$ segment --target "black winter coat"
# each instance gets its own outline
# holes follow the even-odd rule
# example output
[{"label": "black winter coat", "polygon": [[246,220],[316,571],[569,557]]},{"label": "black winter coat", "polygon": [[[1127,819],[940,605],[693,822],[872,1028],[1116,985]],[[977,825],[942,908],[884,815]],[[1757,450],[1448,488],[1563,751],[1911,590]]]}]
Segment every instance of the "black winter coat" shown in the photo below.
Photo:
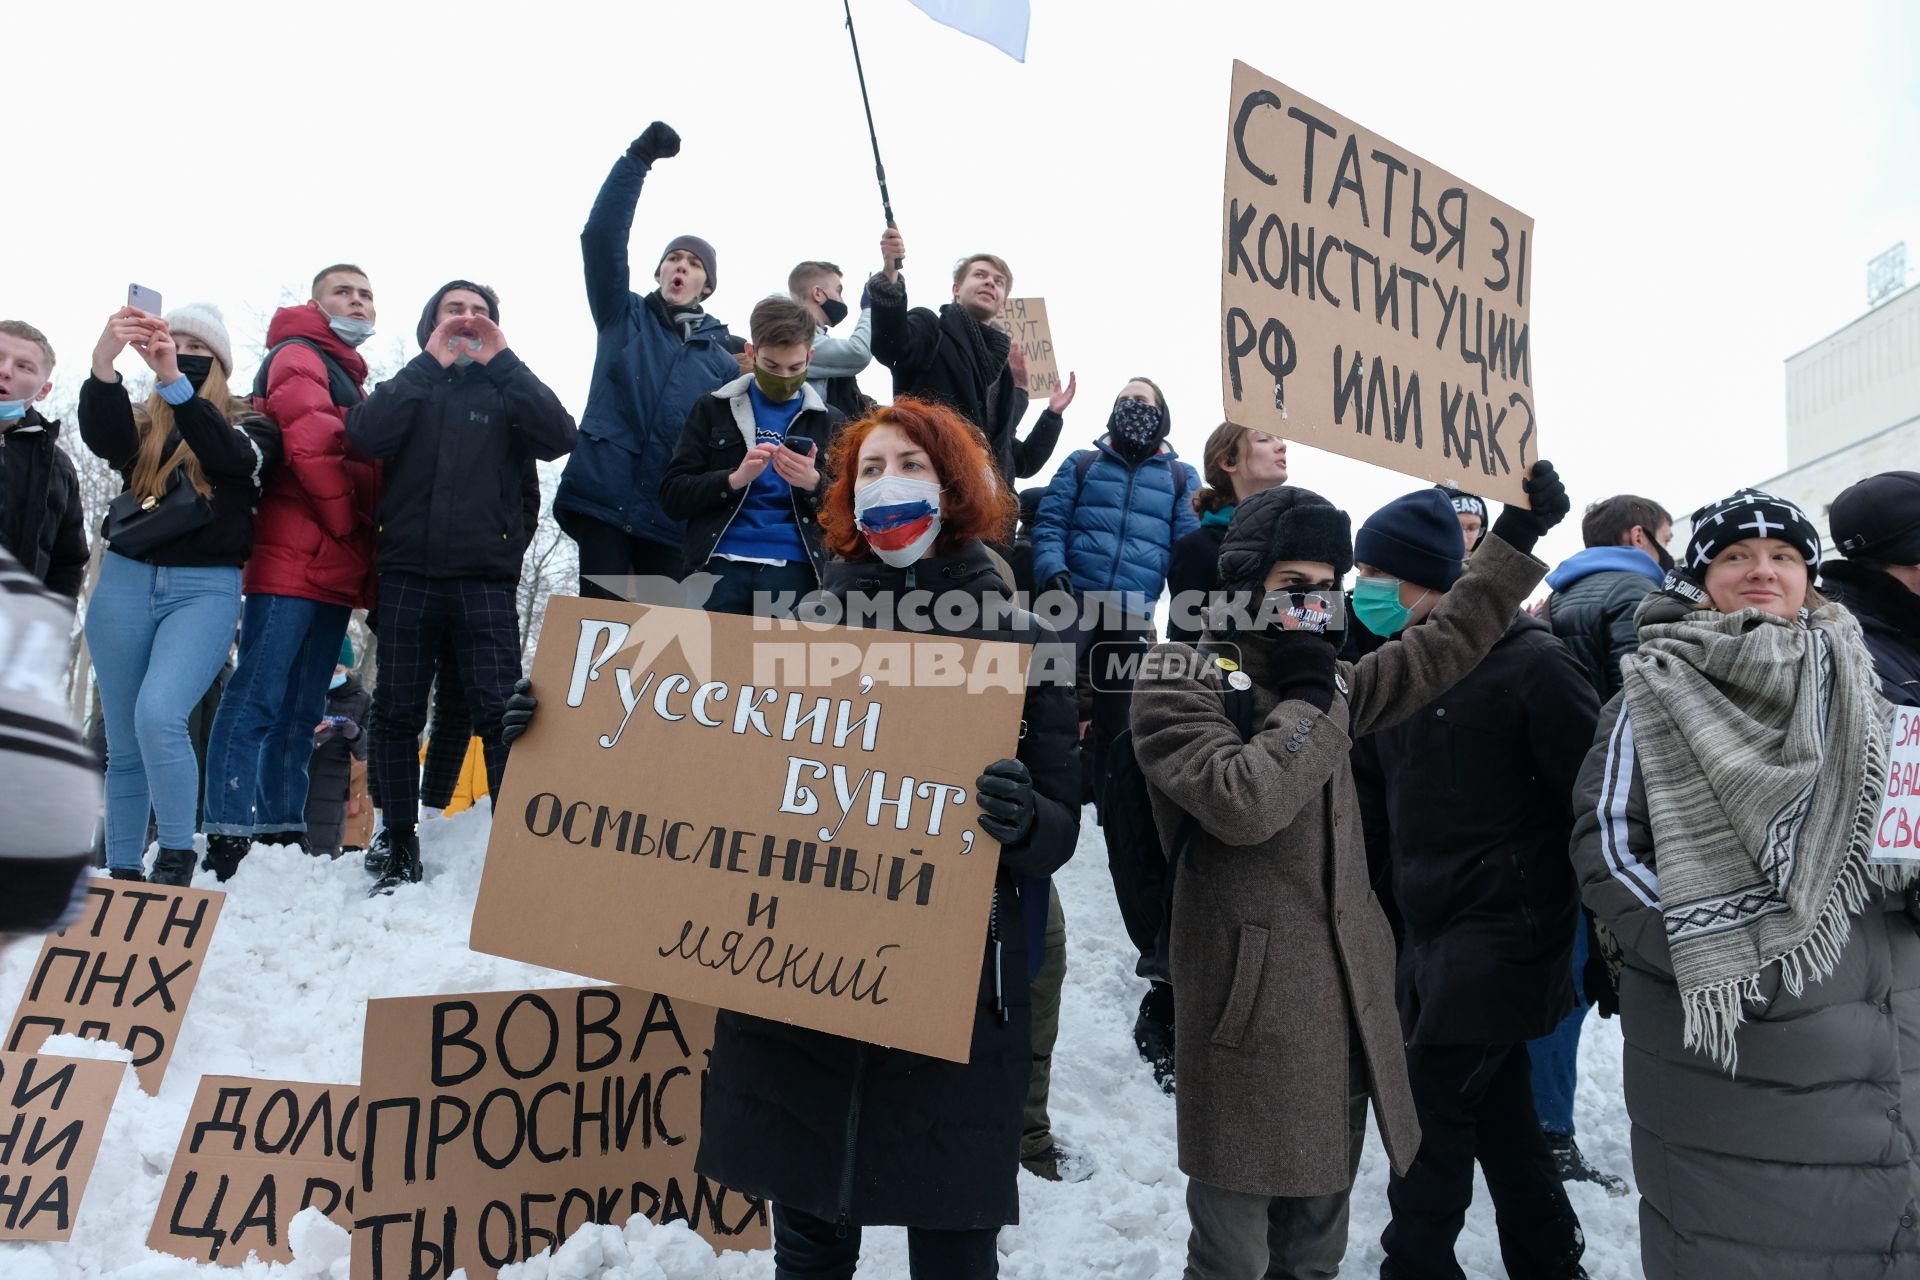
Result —
[{"label": "black winter coat", "polygon": [[328,691],[325,715],[348,717],[360,730],[351,741],[338,733],[313,751],[309,766],[309,792],[305,812],[308,840],[315,852],[339,850],[352,788],[351,774],[352,760],[367,760],[368,724],[371,696],[351,673],[342,686]]},{"label": "black winter coat", "polygon": [[1354,750],[1374,756],[1371,767],[1355,766],[1371,863],[1383,842],[1403,931],[1396,973],[1396,998],[1406,1039],[1413,1044],[1493,1044],[1525,1041],[1550,1033],[1575,1002],[1569,962],[1580,906],[1568,845],[1573,823],[1572,790],[1593,738],[1599,703],[1586,676],[1565,646],[1539,621],[1519,613],[1482,662],[1450,690],[1406,720],[1368,736]]},{"label": "black winter coat", "polygon": [[1886,573],[1841,559],[1823,565],[1820,593],[1841,603],[1858,619],[1885,697],[1895,706],[1920,707],[1920,596]]},{"label": "black winter coat", "polygon": [[[756,423],[750,397],[751,375],[743,375],[698,400],[689,415],[660,486],[660,505],[670,517],[687,522],[682,572],[691,574],[705,565],[752,487],[734,490],[729,479],[755,441]],[[814,460],[822,475],[814,492],[791,491],[794,514],[818,581],[823,579],[829,557],[817,519],[817,505],[829,482],[823,467],[831,444],[845,420],[839,412],[826,406],[816,388],[807,383],[802,389],[804,405],[787,430],[787,436],[802,436],[814,442]]]},{"label": "black winter coat", "polygon": [[[850,1225],[903,1225],[944,1230],[987,1229],[1018,1221],[1018,1154],[1031,1054],[1024,914],[1033,899],[1044,917],[1048,877],[1071,857],[1078,836],[1080,775],[1077,712],[1070,686],[1045,682],[1028,689],[1018,756],[1032,771],[1037,807],[1035,827],[1025,845],[1003,848],[977,1001],[969,1062],[960,1064],[729,1011],[719,1012],[705,1093],[698,1172],[727,1185],[832,1222]],[[874,562],[832,564],[824,587],[838,597],[920,589],[1005,598],[1010,592],[978,543],[953,556],[926,558],[908,570]],[[1071,672],[1071,656],[1037,620],[1020,634],[966,629],[965,638],[1041,641],[1033,661]],[[993,936],[1000,938],[1006,1021],[995,1015]]]},{"label": "black winter coat", "polygon": [[56,442],[62,425],[29,408],[23,420],[0,436],[0,544],[51,591],[76,599],[83,586],[90,551],[75,468],[71,457]]},{"label": "black winter coat", "polygon": [[893,394],[937,401],[956,410],[983,430],[1007,488],[1042,471],[1054,450],[1063,424],[1062,416],[1047,409],[1023,441],[1014,434],[1029,403],[1025,391],[1017,386],[1008,365],[1010,339],[1006,333],[975,319],[956,304],[944,304],[937,313],[925,308],[908,309],[904,276],[895,284],[876,274],[868,283],[871,300],[873,358],[893,371]]},{"label": "black winter coat", "polygon": [[528,536],[523,489],[528,462],[556,459],[570,452],[577,436],[574,421],[551,390],[508,347],[487,362],[444,368],[424,351],[348,414],[347,438],[362,451],[383,460],[383,490],[378,512],[377,563],[380,571],[510,581],[518,579]]},{"label": "black winter coat", "polygon": [[1587,672],[1602,704],[1621,691],[1620,658],[1637,650],[1639,641],[1636,614],[1641,603],[1656,587],[1644,574],[1623,570],[1607,570],[1588,575],[1548,597],[1548,612],[1551,628]]},{"label": "black winter coat", "polygon": [[1176,540],[1172,545],[1167,574],[1167,589],[1171,604],[1168,622],[1168,640],[1191,645],[1197,644],[1205,626],[1189,627],[1184,624],[1182,594],[1192,593],[1209,598],[1218,588],[1218,560],[1220,547],[1226,532],[1226,527],[1202,523],[1198,529]]},{"label": "black winter coat", "polygon": [[[183,567],[242,566],[252,552],[254,515],[267,479],[281,460],[281,437],[277,425],[236,400],[226,414],[198,394],[173,410],[175,425],[162,456],[166,456],[183,439],[198,460],[211,487],[213,520],[137,559],[156,566]],[[117,377],[109,384],[90,375],[82,385],[77,414],[83,443],[129,481],[134,470],[142,432],[124,383]]]}]

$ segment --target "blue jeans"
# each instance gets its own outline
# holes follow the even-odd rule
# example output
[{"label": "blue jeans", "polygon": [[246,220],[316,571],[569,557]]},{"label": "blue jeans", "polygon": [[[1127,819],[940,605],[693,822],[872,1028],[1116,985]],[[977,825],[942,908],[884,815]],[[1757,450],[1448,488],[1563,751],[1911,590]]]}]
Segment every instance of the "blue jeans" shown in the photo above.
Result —
[{"label": "blue jeans", "polygon": [[192,850],[199,785],[199,766],[188,732],[188,717],[223,667],[240,613],[241,577],[239,567],[156,567],[107,551],[86,613],[85,629],[99,686],[108,744],[105,838],[110,868],[142,868],[150,812],[156,824],[160,848]]},{"label": "blue jeans", "polygon": [[1582,973],[1588,958],[1587,925],[1583,914],[1577,921],[1572,958],[1576,1003],[1574,1008],[1551,1033],[1530,1043],[1528,1049],[1532,1062],[1531,1077],[1536,1109],[1543,1130],[1554,1135],[1571,1136],[1575,1132],[1573,1111],[1578,1072],[1578,1054],[1583,1023],[1590,1007],[1582,983]]},{"label": "blue jeans", "polygon": [[325,713],[327,688],[351,611],[345,606],[282,595],[252,593],[244,601],[237,667],[222,697],[209,740],[203,827],[208,834],[248,836],[304,831],[313,730]]},{"label": "blue jeans", "polygon": [[708,561],[703,571],[720,577],[702,606],[707,611],[752,616],[756,613],[756,595],[767,597],[759,603],[770,607],[775,596],[786,596],[785,607],[792,609],[800,598],[815,590],[820,585],[810,563],[791,561],[776,565],[730,560],[716,555]]}]

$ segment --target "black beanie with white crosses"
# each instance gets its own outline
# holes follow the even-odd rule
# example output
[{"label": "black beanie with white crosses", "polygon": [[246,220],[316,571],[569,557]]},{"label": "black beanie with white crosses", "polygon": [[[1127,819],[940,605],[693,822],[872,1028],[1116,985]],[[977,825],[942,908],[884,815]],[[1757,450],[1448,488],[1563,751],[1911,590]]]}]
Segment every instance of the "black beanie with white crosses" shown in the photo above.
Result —
[{"label": "black beanie with white crosses", "polygon": [[1801,550],[1810,570],[1818,570],[1821,558],[1821,539],[1816,527],[1795,503],[1756,489],[1746,489],[1696,510],[1692,517],[1693,530],[1683,565],[1689,573],[1703,579],[1707,566],[1728,546],[1749,538],[1772,538],[1786,541]]}]

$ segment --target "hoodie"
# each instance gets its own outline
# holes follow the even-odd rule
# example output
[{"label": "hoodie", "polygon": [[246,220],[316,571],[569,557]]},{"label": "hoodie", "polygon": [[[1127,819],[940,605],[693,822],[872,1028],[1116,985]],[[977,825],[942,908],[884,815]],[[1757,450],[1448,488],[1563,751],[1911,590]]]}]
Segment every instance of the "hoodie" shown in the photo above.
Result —
[{"label": "hoodie", "polygon": [[1548,575],[1547,582],[1554,591],[1548,602],[1550,626],[1580,661],[1603,704],[1621,689],[1620,660],[1638,648],[1638,632],[1635,615],[1641,601],[1664,581],[1664,574],[1652,557],[1630,546],[1589,547],[1571,556]]}]

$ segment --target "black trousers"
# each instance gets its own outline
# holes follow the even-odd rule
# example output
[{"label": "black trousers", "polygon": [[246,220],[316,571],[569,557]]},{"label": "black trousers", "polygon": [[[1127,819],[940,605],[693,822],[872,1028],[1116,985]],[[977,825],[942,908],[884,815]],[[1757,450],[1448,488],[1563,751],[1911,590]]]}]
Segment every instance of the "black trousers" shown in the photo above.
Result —
[{"label": "black trousers", "polygon": [[449,649],[469,706],[473,730],[484,742],[490,792],[497,799],[507,756],[499,734],[506,700],[521,674],[515,583],[468,578],[436,579],[417,574],[381,572],[379,607],[379,675],[373,702],[369,763],[387,827],[417,825],[420,787],[419,737],[426,724],[432,688],[444,647]]},{"label": "black trousers", "polygon": [[590,582],[591,578],[620,579],[631,577],[656,577],[679,581],[683,576],[683,554],[680,549],[631,535],[616,527],[583,516],[571,515],[564,521],[564,530],[577,543],[580,580],[579,595],[584,598],[603,599],[624,599],[619,592]]},{"label": "black trousers", "polygon": [[[851,1280],[858,1260],[862,1235],[859,1226],[847,1227],[843,1233],[837,1225],[776,1203],[772,1208],[775,1280]],[[909,1276],[914,1280],[991,1280],[998,1275],[997,1229],[947,1231],[908,1227]]]},{"label": "black trousers", "polygon": [[1584,1246],[1578,1222],[1548,1152],[1533,1104],[1530,1065],[1524,1043],[1468,1046],[1411,1045],[1407,1050],[1408,1072],[1424,1138],[1407,1176],[1390,1178],[1388,1194],[1392,1217],[1383,1235],[1382,1280],[1464,1280],[1453,1251],[1473,1195],[1473,1165],[1478,1159],[1494,1204],[1502,1258],[1509,1276],[1556,1280],[1576,1275]]}]

